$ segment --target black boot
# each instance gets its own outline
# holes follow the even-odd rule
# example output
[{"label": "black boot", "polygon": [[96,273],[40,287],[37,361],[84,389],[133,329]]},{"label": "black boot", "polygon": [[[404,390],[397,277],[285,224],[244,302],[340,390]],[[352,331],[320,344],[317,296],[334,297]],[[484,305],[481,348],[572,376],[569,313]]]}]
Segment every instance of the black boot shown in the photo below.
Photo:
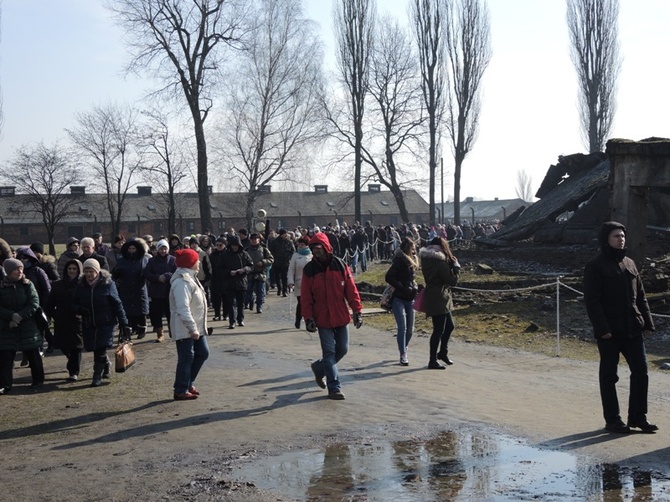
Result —
[{"label": "black boot", "polygon": [[107,355],[107,359],[105,363],[104,363],[102,375],[101,374],[102,379],[110,379],[111,377],[111,363],[108,356]]},{"label": "black boot", "polygon": [[104,362],[94,361],[94,371],[92,380],[91,387],[96,387],[101,386],[102,382],[102,375],[105,366]]},{"label": "black boot", "polygon": [[448,354],[446,351],[442,351],[437,354],[437,359],[442,360],[445,364],[450,365],[454,364],[453,363],[453,361],[449,359]]}]

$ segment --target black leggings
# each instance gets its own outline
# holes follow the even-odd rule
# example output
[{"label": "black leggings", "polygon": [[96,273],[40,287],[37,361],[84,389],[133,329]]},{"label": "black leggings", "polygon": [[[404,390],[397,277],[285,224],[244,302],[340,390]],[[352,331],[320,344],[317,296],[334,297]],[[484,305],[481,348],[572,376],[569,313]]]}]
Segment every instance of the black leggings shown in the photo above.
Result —
[{"label": "black leggings", "polygon": [[439,350],[440,355],[447,355],[448,351],[448,344],[451,334],[454,329],[454,324],[451,312],[447,312],[446,314],[432,316],[433,330],[429,341],[430,349],[430,361],[437,361],[437,355]]}]

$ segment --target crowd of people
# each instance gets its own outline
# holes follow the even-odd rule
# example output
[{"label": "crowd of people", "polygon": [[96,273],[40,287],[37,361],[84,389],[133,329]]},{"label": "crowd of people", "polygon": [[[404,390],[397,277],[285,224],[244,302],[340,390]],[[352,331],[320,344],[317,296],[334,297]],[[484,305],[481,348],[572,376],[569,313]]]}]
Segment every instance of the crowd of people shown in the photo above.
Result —
[{"label": "crowd of people", "polygon": [[[449,354],[449,339],[454,329],[452,289],[459,281],[461,267],[451,248],[458,247],[467,232],[455,225],[382,227],[367,222],[363,225],[269,230],[262,234],[232,227],[223,235],[171,236],[154,241],[151,235],[127,239],[119,234],[108,247],[99,233],[81,240],[71,237],[59,259],[45,253],[41,242],[13,249],[0,238],[0,395],[12,390],[14,362],[17,352],[24,354],[21,364],[30,366],[33,389],[44,385],[43,346],[48,353],[58,348],[66,357],[67,380],[73,382],[79,379],[83,349],[93,353],[93,388],[112,376],[108,354],[118,328],[119,342],[146,337],[148,318],[157,343],[163,343],[166,331],[177,345],[174,400],[192,400],[201,395],[194,383],[210,352],[207,343],[209,310],[213,311],[212,321],[227,321],[229,329],[243,326],[247,309],[262,315],[266,294],[274,289],[281,298],[293,292],[296,296],[295,327],[320,334],[321,356],[310,364],[316,382],[333,400],[344,400],[337,364],[349,351],[348,325],[362,326],[362,302],[353,276],[358,268],[365,272],[369,260],[390,260],[385,280],[392,287],[391,307],[397,326],[396,338],[401,366],[409,365],[408,351],[413,334],[416,309],[432,320],[427,369],[442,369],[454,363]],[[636,265],[625,254],[625,227],[618,222],[606,222],[600,231],[601,254],[585,267],[585,301],[601,356],[600,387],[607,430],[623,434],[634,428],[653,433],[658,428],[646,420],[648,376],[643,337],[655,330]],[[631,369],[631,393],[626,424],[621,418],[616,392],[618,355],[623,354]],[[423,274],[424,290],[416,284],[419,271]],[[422,292],[421,307],[416,305]]]}]

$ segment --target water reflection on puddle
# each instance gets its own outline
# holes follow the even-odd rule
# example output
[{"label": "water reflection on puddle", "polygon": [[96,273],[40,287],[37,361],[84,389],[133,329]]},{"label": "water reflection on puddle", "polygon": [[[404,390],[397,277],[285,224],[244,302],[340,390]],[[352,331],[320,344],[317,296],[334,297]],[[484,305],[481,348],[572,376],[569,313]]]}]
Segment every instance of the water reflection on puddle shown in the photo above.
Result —
[{"label": "water reflection on puddle", "polygon": [[301,501],[324,500],[364,501],[381,500],[387,501],[478,500],[482,501],[523,500],[561,501],[572,500],[593,500],[607,502],[630,500],[638,501],[670,500],[670,478],[657,473],[639,471],[614,465],[581,466],[578,458],[567,453],[540,449],[528,446],[516,439],[491,433],[446,431],[426,441],[379,442],[357,445],[336,444],[321,450],[292,452],[248,464],[235,473],[236,477],[252,482],[257,486],[282,496]]}]

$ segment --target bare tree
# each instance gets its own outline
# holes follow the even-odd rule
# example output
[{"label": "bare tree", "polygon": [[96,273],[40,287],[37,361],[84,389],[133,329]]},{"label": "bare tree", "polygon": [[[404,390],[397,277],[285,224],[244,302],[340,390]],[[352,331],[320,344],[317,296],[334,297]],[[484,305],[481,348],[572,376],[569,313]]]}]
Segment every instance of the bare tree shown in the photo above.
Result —
[{"label": "bare tree", "polygon": [[162,208],[167,216],[167,234],[174,234],[177,230],[176,222],[179,209],[176,194],[179,185],[191,175],[186,153],[186,139],[175,137],[170,126],[167,114],[159,110],[151,110],[144,113],[148,120],[143,137],[143,142],[146,147],[146,153],[145,162],[141,169],[143,175],[158,190],[156,195],[162,202]]},{"label": "bare tree", "polygon": [[418,49],[421,78],[421,89],[427,116],[429,144],[428,150],[429,180],[429,216],[431,224],[435,224],[435,192],[438,152],[440,141],[440,127],[444,110],[444,91],[447,77],[444,28],[448,14],[447,5],[448,0],[412,0],[411,7],[411,21]]},{"label": "bare tree", "polygon": [[532,182],[532,177],[528,174],[526,170],[522,169],[522,170],[517,171],[517,184],[515,188],[516,193],[517,197],[527,202],[531,202],[533,197]]},{"label": "bare tree", "polygon": [[162,79],[167,84],[163,90],[172,91],[173,95],[183,93],[193,121],[194,135],[197,148],[197,176],[201,224],[203,228],[211,228],[211,212],[208,183],[208,155],[204,124],[213,106],[213,91],[218,78],[222,55],[219,48],[230,45],[239,39],[244,13],[239,7],[245,3],[239,0],[194,0],[186,1],[164,0],[108,0],[108,6],[117,16],[119,23],[127,32],[127,42],[133,54],[128,70],[144,73],[148,71]]},{"label": "bare tree", "polygon": [[606,140],[612,129],[616,105],[616,93],[621,64],[619,52],[618,29],[619,0],[567,0],[567,21],[571,44],[571,57],[578,77],[579,95],[579,108],[584,144],[591,153],[603,151]]},{"label": "bare tree", "polygon": [[80,179],[80,175],[76,164],[71,161],[72,155],[68,151],[57,144],[48,147],[41,142],[32,146],[23,146],[17,150],[13,158],[0,170],[0,176],[17,187],[19,191],[25,194],[23,212],[39,215],[46,229],[50,255],[55,255],[55,246],[54,237],[56,228],[65,217],[70,214],[74,198],[69,193],[69,187]]},{"label": "bare tree", "polygon": [[419,71],[416,55],[412,48],[410,37],[398,22],[388,17],[383,17],[376,25],[376,42],[371,59],[369,90],[377,105],[369,116],[369,128],[375,137],[371,139],[372,147],[362,146],[363,160],[372,167],[380,183],[389,188],[397,203],[402,220],[408,223],[409,217],[403,195],[403,189],[415,181],[403,167],[403,162],[412,162],[415,157],[411,148],[417,145],[418,135],[423,124]]},{"label": "bare tree", "polygon": [[361,220],[362,150],[364,132],[363,125],[366,95],[368,91],[369,67],[373,43],[374,23],[376,16],[376,5],[374,0],[342,0],[335,3],[333,10],[336,39],[336,55],[341,81],[347,94],[348,124],[339,123],[334,124],[338,132],[337,136],[353,147],[354,159],[354,209],[356,222]]},{"label": "bare tree", "polygon": [[223,129],[226,139],[223,153],[228,159],[232,173],[243,188],[246,196],[245,217],[250,227],[256,211],[255,202],[259,195],[259,187],[272,181],[289,181],[310,147],[323,137],[323,123],[319,114],[322,89],[322,48],[314,23],[302,17],[301,0],[262,0],[255,18],[258,22],[248,48],[234,61],[237,77],[230,82],[229,113]]},{"label": "bare tree", "polygon": [[93,176],[93,183],[101,187],[106,196],[106,204],[112,228],[111,237],[117,235],[120,231],[126,197],[128,192],[135,182],[135,176],[143,161],[143,151],[138,128],[138,113],[126,106],[112,105],[94,107],[92,111],[85,113],[78,113],[75,118],[77,123],[76,128],[66,130]]},{"label": "bare tree", "polygon": [[446,43],[449,62],[449,76],[447,100],[446,127],[451,140],[452,152],[454,156],[454,223],[460,225],[460,185],[462,166],[465,158],[470,151],[477,137],[481,107],[481,86],[484,73],[491,59],[490,22],[486,0],[454,0],[450,5],[446,37]]}]

